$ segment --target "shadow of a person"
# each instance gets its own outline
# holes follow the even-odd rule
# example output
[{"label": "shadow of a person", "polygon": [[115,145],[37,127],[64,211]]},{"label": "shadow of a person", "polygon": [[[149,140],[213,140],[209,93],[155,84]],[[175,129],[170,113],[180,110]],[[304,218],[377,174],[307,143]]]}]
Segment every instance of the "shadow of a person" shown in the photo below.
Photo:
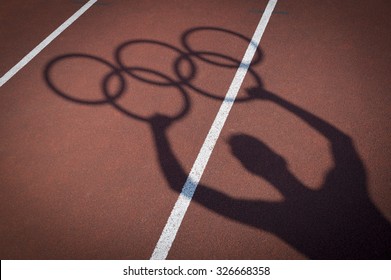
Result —
[{"label": "shadow of a person", "polygon": [[[247,170],[267,180],[285,196],[284,202],[271,202],[260,200],[236,199],[209,186],[199,184],[192,200],[216,213],[247,225],[267,231],[281,238],[311,259],[388,259],[391,255],[391,225],[372,203],[367,192],[366,171],[350,137],[329,123],[272,93],[260,88],[248,89],[248,94],[262,100],[273,102],[298,117],[320,133],[328,140],[335,165],[328,173],[321,188],[317,190],[310,189],[301,182],[290,172],[284,159],[256,138],[244,134],[232,135],[228,141],[233,154]],[[171,148],[167,132],[172,123],[163,116],[157,114],[151,121],[160,165],[170,186],[176,191],[180,192],[187,175]]]},{"label": "shadow of a person", "polygon": [[[261,79],[251,67],[247,70],[258,86],[247,91],[248,96],[240,100],[244,102],[258,100],[273,102],[299,118],[326,138],[329,143],[335,166],[328,172],[321,189],[312,190],[299,181],[288,169],[285,159],[256,138],[244,134],[232,135],[229,141],[233,155],[241,162],[245,169],[267,180],[285,196],[285,201],[279,202],[234,198],[210,186],[199,184],[193,197],[193,201],[222,216],[271,233],[284,240],[309,258],[316,259],[379,259],[391,257],[391,226],[370,200],[367,190],[366,171],[350,137],[329,123],[272,93],[264,90]],[[249,43],[251,40],[236,32],[214,27],[200,27],[187,30],[181,37],[185,51],[163,42],[152,40],[134,40],[123,43],[115,49],[116,64],[93,55],[76,53],[59,56],[49,62],[44,71],[44,77],[48,85],[56,94],[69,101],[90,106],[110,104],[118,111],[130,118],[151,125],[160,167],[169,185],[174,191],[181,193],[183,185],[187,179],[187,173],[182,166],[171,146],[168,134],[170,127],[187,115],[191,108],[191,100],[186,88],[211,99],[222,100],[219,96],[194,85],[192,81],[199,70],[191,59],[196,58],[213,65],[229,69],[239,67],[241,62],[227,55],[206,51],[195,51],[188,41],[190,35],[199,31],[215,31],[230,34]],[[158,114],[145,117],[138,115],[118,101],[125,91],[126,87],[125,74],[147,84],[176,88],[180,93],[182,100],[182,106],[176,117]],[[85,59],[105,65],[112,70],[101,82],[103,97],[91,100],[69,94],[55,83],[53,67],[59,62],[70,58]],[[121,59],[122,51],[133,44],[151,44],[174,50],[179,56],[173,66],[177,77],[173,78],[156,70],[124,64]],[[108,85],[113,76],[117,76],[119,87],[115,94],[111,94]],[[183,60],[187,60],[191,70],[189,75],[183,75],[179,68]],[[158,81],[146,79],[134,74],[138,72],[158,77]],[[222,64],[205,58],[212,57],[228,62]],[[259,57],[252,64],[258,63],[263,56],[259,50]]]}]

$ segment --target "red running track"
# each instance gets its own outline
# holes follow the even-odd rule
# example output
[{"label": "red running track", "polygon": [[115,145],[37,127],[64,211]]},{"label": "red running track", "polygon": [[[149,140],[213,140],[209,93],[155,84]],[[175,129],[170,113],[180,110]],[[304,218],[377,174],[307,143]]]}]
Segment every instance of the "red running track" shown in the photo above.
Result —
[{"label": "red running track", "polygon": [[[0,255],[2,259],[149,259],[184,183],[268,1],[165,1],[164,5],[151,1],[123,1],[97,2],[0,89]],[[386,1],[341,1],[279,0],[261,42],[260,47],[214,150],[168,256],[168,259],[380,259],[390,257],[391,240],[390,139],[389,51],[391,46],[389,17],[390,7]],[[32,4],[27,1],[2,1],[0,8],[1,76],[41,41],[82,6],[86,1],[55,0]]]}]

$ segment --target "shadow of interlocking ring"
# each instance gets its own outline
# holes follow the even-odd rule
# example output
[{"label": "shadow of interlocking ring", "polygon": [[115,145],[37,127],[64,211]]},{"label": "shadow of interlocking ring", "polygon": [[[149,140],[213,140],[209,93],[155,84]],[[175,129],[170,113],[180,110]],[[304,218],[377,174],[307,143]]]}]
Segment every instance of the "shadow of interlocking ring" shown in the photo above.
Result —
[{"label": "shadow of interlocking ring", "polygon": [[[124,92],[126,86],[126,82],[124,77],[121,73],[121,69],[120,69],[111,63],[106,60],[99,57],[87,54],[77,53],[71,53],[67,54],[58,56],[49,62],[46,66],[44,72],[44,76],[47,83],[51,90],[52,90],[58,95],[66,100],[81,104],[88,105],[102,105],[110,103],[113,100],[120,97]],[[111,73],[116,75],[120,82],[118,89],[110,95],[102,96],[101,98],[93,99],[87,99],[79,96],[75,97],[73,92],[68,92],[55,83],[55,78],[54,80],[52,76],[55,65],[56,67],[60,63],[71,59],[85,59],[100,63],[106,66],[112,70]]]}]

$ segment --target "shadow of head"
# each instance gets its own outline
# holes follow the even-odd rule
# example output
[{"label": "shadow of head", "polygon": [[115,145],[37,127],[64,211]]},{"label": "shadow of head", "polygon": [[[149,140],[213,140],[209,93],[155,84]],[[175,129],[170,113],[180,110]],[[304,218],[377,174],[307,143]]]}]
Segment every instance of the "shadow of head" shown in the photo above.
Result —
[{"label": "shadow of head", "polygon": [[237,158],[246,169],[250,172],[260,176],[270,181],[275,181],[279,175],[280,176],[288,171],[285,159],[271,149],[264,143],[254,137],[244,134],[234,134],[228,140],[228,144],[230,145],[232,154]]}]

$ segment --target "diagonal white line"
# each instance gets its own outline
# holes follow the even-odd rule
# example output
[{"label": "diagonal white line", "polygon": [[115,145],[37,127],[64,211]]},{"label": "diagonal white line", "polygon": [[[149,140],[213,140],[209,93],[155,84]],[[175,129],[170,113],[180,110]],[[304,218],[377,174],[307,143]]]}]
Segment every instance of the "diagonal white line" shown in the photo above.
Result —
[{"label": "diagonal white line", "polygon": [[194,163],[190,173],[186,181],[175,205],[170,215],[151,257],[151,259],[158,260],[166,259],[173,242],[195,191],[215,145],[234,102],[257,48],[276,4],[278,0],[269,0],[269,1],[257,27],[250,43],[245,53],[241,63],[236,73],[213,123],[206,138]]},{"label": "diagonal white line", "polygon": [[48,45],[59,35],[75,21],[94,4],[98,0],[90,0],[61,25],[46,38],[38,45],[23,58],[13,67],[5,74],[0,78],[0,87],[2,86],[10,79],[20,70],[26,65],[38,54]]}]

